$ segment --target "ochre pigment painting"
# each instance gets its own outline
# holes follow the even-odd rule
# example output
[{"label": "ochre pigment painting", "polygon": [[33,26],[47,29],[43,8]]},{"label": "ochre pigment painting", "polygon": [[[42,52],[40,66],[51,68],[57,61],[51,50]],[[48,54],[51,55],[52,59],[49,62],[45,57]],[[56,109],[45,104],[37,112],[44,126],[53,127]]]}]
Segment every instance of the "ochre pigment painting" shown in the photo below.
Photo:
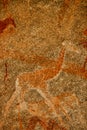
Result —
[{"label": "ochre pigment painting", "polygon": [[87,130],[87,0],[0,0],[0,130]]}]

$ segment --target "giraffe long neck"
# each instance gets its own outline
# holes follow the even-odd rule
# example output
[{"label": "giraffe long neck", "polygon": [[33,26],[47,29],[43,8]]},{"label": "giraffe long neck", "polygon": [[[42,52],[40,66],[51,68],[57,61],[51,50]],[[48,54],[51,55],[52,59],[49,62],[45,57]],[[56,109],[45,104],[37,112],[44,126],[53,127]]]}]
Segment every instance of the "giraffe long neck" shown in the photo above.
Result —
[{"label": "giraffe long neck", "polygon": [[58,59],[55,63],[55,67],[54,65],[53,67],[44,69],[41,71],[43,76],[42,76],[45,81],[53,78],[58,74],[59,74],[60,70],[61,71],[63,63],[65,51],[65,49],[63,48],[60,53]]}]

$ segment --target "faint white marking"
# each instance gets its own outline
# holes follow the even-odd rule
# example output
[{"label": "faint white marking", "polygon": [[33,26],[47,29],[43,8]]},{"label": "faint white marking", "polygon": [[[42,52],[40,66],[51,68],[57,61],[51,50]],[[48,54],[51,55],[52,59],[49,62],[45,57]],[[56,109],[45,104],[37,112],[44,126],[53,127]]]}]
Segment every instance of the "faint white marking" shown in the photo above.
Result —
[{"label": "faint white marking", "polygon": [[67,40],[67,41],[62,42],[62,44],[66,49],[66,50],[74,52],[80,54],[81,52],[79,48],[77,47],[75,46],[77,45],[75,45],[70,41]]}]

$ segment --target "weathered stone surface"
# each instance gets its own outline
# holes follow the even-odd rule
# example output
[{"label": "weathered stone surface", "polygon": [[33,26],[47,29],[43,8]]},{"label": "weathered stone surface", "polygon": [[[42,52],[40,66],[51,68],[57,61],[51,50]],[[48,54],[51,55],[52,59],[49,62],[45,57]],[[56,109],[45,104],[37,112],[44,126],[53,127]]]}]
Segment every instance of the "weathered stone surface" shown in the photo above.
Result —
[{"label": "weathered stone surface", "polygon": [[87,98],[87,41],[87,0],[2,0],[0,3],[0,130],[87,130],[86,120]]}]

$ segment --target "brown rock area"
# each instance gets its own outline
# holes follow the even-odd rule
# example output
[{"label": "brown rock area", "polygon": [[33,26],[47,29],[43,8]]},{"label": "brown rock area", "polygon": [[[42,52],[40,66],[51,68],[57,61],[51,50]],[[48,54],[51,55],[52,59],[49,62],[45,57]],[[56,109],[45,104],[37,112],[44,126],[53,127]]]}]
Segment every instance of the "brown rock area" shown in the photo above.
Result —
[{"label": "brown rock area", "polygon": [[87,0],[1,0],[0,3],[0,130],[87,130]]}]

